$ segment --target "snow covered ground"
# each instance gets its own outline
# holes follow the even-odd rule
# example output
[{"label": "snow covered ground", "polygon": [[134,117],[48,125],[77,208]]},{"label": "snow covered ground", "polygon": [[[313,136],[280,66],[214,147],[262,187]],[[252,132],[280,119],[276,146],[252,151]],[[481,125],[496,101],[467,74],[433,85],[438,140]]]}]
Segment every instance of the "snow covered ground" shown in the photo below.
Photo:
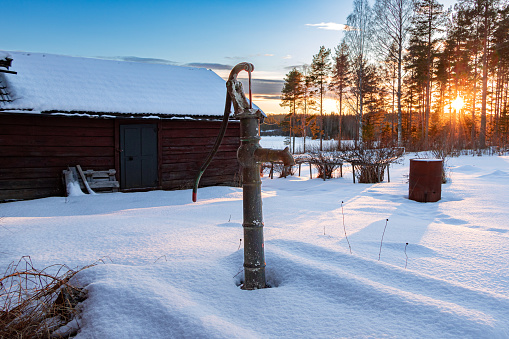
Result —
[{"label": "snow covered ground", "polygon": [[[403,163],[391,167],[391,183],[353,184],[350,167],[344,168],[344,177],[330,180],[309,179],[309,170],[303,169],[302,175],[281,179],[263,179],[265,242],[268,281],[274,288],[246,292],[238,287],[243,262],[242,229],[242,192],[241,188],[215,187],[199,189],[197,203],[191,203],[191,191],[157,191],[142,193],[118,193],[49,198],[0,204],[0,270],[29,254],[35,267],[41,269],[52,264],[66,264],[71,267],[84,266],[102,259],[102,263],[79,273],[79,281],[88,291],[88,299],[84,301],[79,338],[509,338],[509,156],[458,157],[449,160],[451,182],[442,186],[442,201],[424,204],[408,200],[408,174],[410,153]],[[345,228],[352,252],[345,237]]]},{"label": "snow covered ground", "polygon": [[[291,144],[285,145],[285,140],[289,142],[290,138],[289,137],[277,136],[262,136],[260,142],[263,147],[280,149],[288,146],[292,152],[294,148],[293,145],[295,139],[295,153],[302,153],[304,150],[304,138],[300,137],[292,138],[291,139]],[[306,151],[319,149],[319,139],[312,140],[309,136],[306,139]],[[322,140],[322,149],[325,150],[336,148],[338,144],[337,140],[332,139],[330,140]],[[352,141],[343,140],[342,143],[351,143]]]}]

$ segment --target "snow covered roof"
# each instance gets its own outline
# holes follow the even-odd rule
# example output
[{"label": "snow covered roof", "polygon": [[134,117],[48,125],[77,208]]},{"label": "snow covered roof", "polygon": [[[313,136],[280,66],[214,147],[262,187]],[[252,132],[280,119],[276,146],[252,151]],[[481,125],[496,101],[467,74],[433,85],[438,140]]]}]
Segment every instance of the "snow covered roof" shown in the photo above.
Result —
[{"label": "snow covered roof", "polygon": [[8,56],[13,59],[11,69],[18,74],[8,74],[0,73],[0,84],[6,85],[10,100],[0,102],[0,110],[26,110],[32,112],[86,112],[189,116],[223,116],[226,91],[225,81],[211,70],[168,65],[108,60],[37,53],[15,52],[1,52],[0,57]]},{"label": "snow covered roof", "polygon": [[12,58],[10,54],[4,51],[1,51],[0,49],[0,60],[10,58]]}]

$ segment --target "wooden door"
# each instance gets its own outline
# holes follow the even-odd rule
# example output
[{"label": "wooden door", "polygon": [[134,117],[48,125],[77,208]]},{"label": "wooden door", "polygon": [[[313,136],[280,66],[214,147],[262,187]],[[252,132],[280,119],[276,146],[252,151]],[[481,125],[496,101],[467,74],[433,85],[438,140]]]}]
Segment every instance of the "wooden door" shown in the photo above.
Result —
[{"label": "wooden door", "polygon": [[121,188],[127,189],[138,188],[148,188],[158,186],[157,137],[157,125],[153,124],[131,124],[127,125],[120,125],[120,145],[121,149],[120,162],[120,166]]}]

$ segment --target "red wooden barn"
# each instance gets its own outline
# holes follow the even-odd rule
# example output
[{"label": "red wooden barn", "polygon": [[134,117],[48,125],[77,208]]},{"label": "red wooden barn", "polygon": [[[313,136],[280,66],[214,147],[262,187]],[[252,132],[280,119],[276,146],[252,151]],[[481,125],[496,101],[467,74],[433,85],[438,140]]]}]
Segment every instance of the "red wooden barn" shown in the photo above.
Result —
[{"label": "red wooden barn", "polygon": [[[121,190],[169,189],[190,188],[197,171],[211,149],[219,130],[223,114],[226,91],[225,81],[210,70],[169,65],[72,57],[48,54],[0,51],[0,201],[36,198],[66,194],[61,172],[71,166],[79,165],[84,169],[102,170],[115,169]],[[239,145],[239,123],[230,121],[227,133],[218,153],[201,180],[202,185],[233,185],[239,173],[236,152]]]}]

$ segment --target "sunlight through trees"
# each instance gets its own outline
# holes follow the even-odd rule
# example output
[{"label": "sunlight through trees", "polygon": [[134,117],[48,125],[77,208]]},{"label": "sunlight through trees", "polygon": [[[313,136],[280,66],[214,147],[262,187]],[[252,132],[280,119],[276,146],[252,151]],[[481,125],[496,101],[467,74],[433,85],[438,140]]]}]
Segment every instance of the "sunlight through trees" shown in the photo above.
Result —
[{"label": "sunlight through trees", "polygon": [[[345,34],[332,55],[323,45],[306,70],[296,67],[287,75],[282,95],[282,106],[288,106],[298,128],[290,128],[293,135],[312,135],[313,131],[328,138],[378,141],[388,145],[403,146],[410,150],[428,149],[442,145],[458,148],[485,148],[489,146],[507,147],[509,131],[509,5],[506,0],[460,0],[449,10],[436,0],[376,0],[372,8],[366,0],[353,0],[353,12],[348,16]],[[335,110],[324,113],[323,105],[327,89],[337,102]],[[291,84],[295,72],[299,73],[300,85]],[[288,89],[296,87],[298,93],[289,93]],[[308,100],[315,98],[316,104],[308,104]]]}]

